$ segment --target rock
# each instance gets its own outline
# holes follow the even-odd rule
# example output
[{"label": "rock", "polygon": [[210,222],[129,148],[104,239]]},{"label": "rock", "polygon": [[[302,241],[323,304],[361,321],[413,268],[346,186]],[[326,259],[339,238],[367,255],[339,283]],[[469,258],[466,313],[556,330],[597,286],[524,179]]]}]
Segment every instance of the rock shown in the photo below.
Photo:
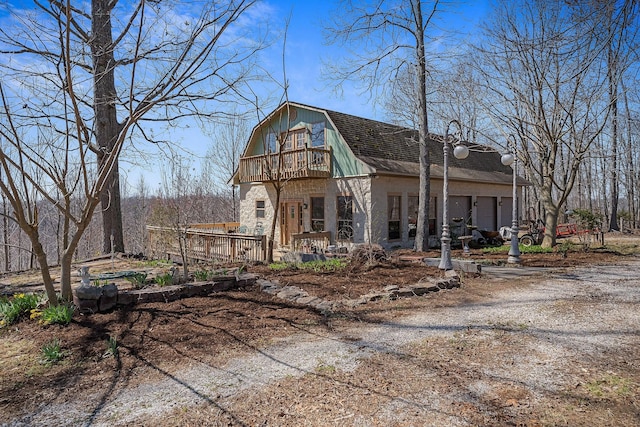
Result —
[{"label": "rock", "polygon": [[296,299],[295,302],[299,304],[308,305],[313,305],[313,303],[323,301],[318,297],[317,297],[310,295],[306,295],[308,296],[303,296]]},{"label": "rock", "polygon": [[98,303],[99,311],[104,312],[113,309],[117,304],[118,287],[112,283],[102,286],[102,295],[100,298]]},{"label": "rock", "polygon": [[284,262],[296,264],[298,263],[302,263],[314,261],[326,261],[324,254],[313,253],[291,252],[287,252],[282,255],[281,260]]},{"label": "rock", "polygon": [[102,295],[105,296],[109,297],[113,297],[117,296],[118,292],[118,289],[114,282],[106,285],[102,286]]},{"label": "rock", "polygon": [[79,300],[98,300],[102,295],[102,288],[95,286],[81,286],[75,289],[75,294]]},{"label": "rock", "polygon": [[396,297],[411,297],[415,295],[415,294],[412,288],[408,287],[399,288],[399,289],[393,293]]},{"label": "rock", "polygon": [[[433,285],[425,284],[414,284],[416,285],[411,285],[409,288],[414,294],[418,296],[426,294],[432,291],[430,290],[432,286]],[[435,287],[439,289],[437,286]]]},{"label": "rock", "polygon": [[282,288],[281,288],[279,292],[277,293],[277,297],[284,299],[290,300],[294,300],[299,297],[308,296],[308,293],[299,288],[292,286],[287,286]]},{"label": "rock", "polygon": [[449,282],[447,279],[439,279],[441,280],[437,280],[435,284],[440,289],[446,289]]},{"label": "rock", "polygon": [[99,310],[98,303],[98,299],[80,299],[74,294],[73,300],[75,305],[80,313],[86,313],[90,314],[97,313]]},{"label": "rock", "polygon": [[377,301],[385,298],[389,298],[390,296],[391,295],[387,292],[383,292],[385,293],[370,293],[362,296],[363,299],[367,301]]}]

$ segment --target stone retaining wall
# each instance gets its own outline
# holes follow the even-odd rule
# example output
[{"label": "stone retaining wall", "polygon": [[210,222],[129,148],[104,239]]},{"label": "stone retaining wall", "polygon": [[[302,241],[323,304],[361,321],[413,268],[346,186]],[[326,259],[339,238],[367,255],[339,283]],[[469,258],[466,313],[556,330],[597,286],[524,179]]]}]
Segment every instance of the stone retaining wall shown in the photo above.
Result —
[{"label": "stone retaining wall", "polygon": [[256,276],[252,274],[242,274],[237,277],[233,276],[221,278],[213,282],[200,282],[160,287],[152,287],[140,289],[121,290],[113,283],[102,286],[80,286],[74,290],[74,303],[81,313],[93,313],[109,311],[119,305],[123,306],[151,302],[168,302],[188,297],[208,295],[215,292],[220,292],[252,285],[256,283]]}]

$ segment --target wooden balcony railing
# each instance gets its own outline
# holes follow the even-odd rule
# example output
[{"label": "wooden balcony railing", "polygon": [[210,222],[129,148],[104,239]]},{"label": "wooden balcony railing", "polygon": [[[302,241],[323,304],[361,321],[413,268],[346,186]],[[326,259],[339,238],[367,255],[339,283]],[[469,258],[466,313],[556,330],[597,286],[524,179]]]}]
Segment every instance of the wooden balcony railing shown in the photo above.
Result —
[{"label": "wooden balcony railing", "polygon": [[327,178],[331,176],[331,150],[320,148],[303,148],[288,151],[281,153],[277,153],[247,157],[240,159],[239,170],[239,178],[240,182],[259,182],[294,179],[299,178]]}]

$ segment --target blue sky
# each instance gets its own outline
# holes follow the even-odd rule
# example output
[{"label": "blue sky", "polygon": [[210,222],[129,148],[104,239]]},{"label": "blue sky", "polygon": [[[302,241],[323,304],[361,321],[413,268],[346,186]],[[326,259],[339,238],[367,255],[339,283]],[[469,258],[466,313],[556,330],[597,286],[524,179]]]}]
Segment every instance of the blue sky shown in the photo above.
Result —
[{"label": "blue sky", "polygon": [[[283,16],[291,15],[288,31],[286,64],[290,89],[289,96],[290,100],[360,116],[384,121],[384,111],[379,107],[374,106],[366,94],[362,94],[352,85],[346,87],[342,96],[337,96],[322,78],[322,61],[340,55],[339,47],[326,45],[323,38],[322,29],[327,16],[336,11],[339,2],[335,0],[316,1],[286,0],[273,0],[268,1],[272,6],[276,15]],[[443,1],[449,11],[442,15],[443,25],[460,32],[460,38],[474,34],[487,12],[488,0],[470,0],[466,1]],[[279,24],[284,28],[284,18]]]},{"label": "blue sky", "polygon": [[[270,29],[275,32],[284,32],[286,17],[290,16],[287,38],[286,53],[286,68],[290,100],[360,116],[385,121],[385,113],[380,106],[375,106],[367,94],[363,93],[352,84],[345,85],[341,95],[336,94],[330,84],[322,78],[322,61],[343,55],[339,46],[326,46],[323,36],[323,25],[330,14],[335,13],[339,4],[339,0],[264,0],[262,7],[269,13]],[[441,15],[442,26],[457,31],[459,40],[475,33],[487,10],[488,0],[479,0],[453,1],[441,1],[442,6],[449,10]],[[194,125],[185,130],[182,126],[180,134],[171,139],[183,146],[185,153],[193,153],[196,157],[204,155],[211,141]],[[146,177],[149,184],[153,186],[160,181],[157,172],[159,168],[156,160],[150,164],[129,164],[123,159],[124,182],[133,187],[141,174]],[[261,64],[277,77],[282,79],[282,39],[273,45],[264,55]],[[31,0],[0,0],[0,20],[6,15],[6,8],[33,7]],[[272,84],[270,88],[255,88],[259,93],[261,90],[279,93]],[[444,44],[440,48],[445,50],[453,47]]]}]

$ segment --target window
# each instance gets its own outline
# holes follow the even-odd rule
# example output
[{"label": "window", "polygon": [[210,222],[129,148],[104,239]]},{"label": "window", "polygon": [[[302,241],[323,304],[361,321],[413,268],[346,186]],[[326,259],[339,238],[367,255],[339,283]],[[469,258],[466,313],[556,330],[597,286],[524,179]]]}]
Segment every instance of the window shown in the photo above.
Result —
[{"label": "window", "polygon": [[256,203],[256,218],[265,218],[265,201],[263,200],[257,200]]},{"label": "window", "polygon": [[311,147],[324,147],[325,143],[325,121],[317,123],[312,124],[311,143]]},{"label": "window", "polygon": [[324,197],[311,197],[311,225],[312,231],[317,232],[324,231],[325,222],[324,207]]},{"label": "window", "polygon": [[417,224],[419,205],[419,200],[418,196],[408,196],[408,234],[409,238],[415,238],[416,234]]},{"label": "window", "polygon": [[401,238],[400,223],[401,196],[393,195],[388,197],[388,240],[397,240]]},{"label": "window", "polygon": [[353,203],[352,196],[338,196],[337,201],[337,216],[338,220],[337,229],[337,240],[351,240],[353,237]]},{"label": "window", "polygon": [[429,210],[429,235],[435,235],[436,233],[436,214],[437,200],[434,196],[430,199]]},{"label": "window", "polygon": [[[409,238],[415,238],[416,234],[418,216],[419,206],[419,196],[408,196],[408,222]],[[436,208],[437,200],[434,196],[431,200],[429,208],[429,235],[435,235],[436,231]]]},{"label": "window", "polygon": [[305,147],[306,143],[306,133],[307,133],[306,129],[302,129],[294,131],[290,131],[286,133],[286,138],[283,149],[285,151],[289,151],[293,149],[300,149]]},{"label": "window", "polygon": [[[311,139],[311,148],[322,149],[325,147],[325,122],[321,122],[312,124]],[[322,166],[325,162],[325,153],[312,150],[311,157],[311,165],[315,165]]]},{"label": "window", "polygon": [[275,133],[271,132],[267,134],[265,144],[266,144],[265,151],[268,153],[274,153],[277,151],[276,138]]}]

